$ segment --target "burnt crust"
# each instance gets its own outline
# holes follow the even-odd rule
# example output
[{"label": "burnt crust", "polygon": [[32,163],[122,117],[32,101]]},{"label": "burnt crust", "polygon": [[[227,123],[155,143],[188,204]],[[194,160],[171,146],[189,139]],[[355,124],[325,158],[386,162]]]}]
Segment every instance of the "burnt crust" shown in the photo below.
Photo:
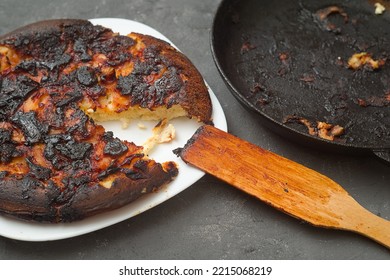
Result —
[{"label": "burnt crust", "polygon": [[59,188],[52,182],[45,187],[39,180],[31,176],[26,176],[20,179],[0,180],[0,208],[2,213],[25,219],[30,219],[45,222],[69,222],[82,219],[90,216],[121,207],[135,200],[144,194],[152,192],[158,189],[173,177],[177,175],[177,169],[172,168],[174,173],[168,173],[163,171],[161,165],[154,165],[149,167],[145,172],[145,177],[135,180],[126,177],[116,178],[111,188],[105,188],[98,184],[89,185],[84,184],[77,188],[69,199],[64,203],[60,203],[61,192]]},{"label": "burnt crust", "polygon": [[[187,58],[168,44],[150,36],[132,33],[128,36],[119,36],[107,28],[96,26],[85,20],[64,19],[39,22],[21,28],[0,37],[0,47],[4,46],[14,51],[19,60],[9,61],[4,70],[0,67],[0,213],[25,219],[49,222],[67,222],[77,220],[123,206],[144,194],[154,191],[171,181],[179,173],[174,162],[159,164],[143,155],[142,148],[125,141],[121,141],[98,125],[78,107],[80,103],[85,98],[99,105],[99,98],[105,95],[107,87],[113,88],[122,96],[130,99],[130,106],[139,106],[153,110],[159,106],[170,107],[177,104],[182,106],[190,116],[206,123],[211,123],[211,103],[206,86],[200,74]],[[104,72],[92,62],[101,54],[105,56],[104,65],[115,69],[131,62],[133,66],[131,73],[122,74],[117,77],[110,72]]]}]

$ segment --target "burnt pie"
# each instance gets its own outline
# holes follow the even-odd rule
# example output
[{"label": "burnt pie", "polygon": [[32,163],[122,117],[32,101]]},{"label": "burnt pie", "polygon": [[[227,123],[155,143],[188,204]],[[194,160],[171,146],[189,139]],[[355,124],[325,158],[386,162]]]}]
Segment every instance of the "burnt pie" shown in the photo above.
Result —
[{"label": "burnt pie", "polygon": [[172,180],[179,173],[175,162],[157,163],[145,155],[143,147],[127,141],[122,141],[93,121],[136,118],[159,120],[185,116],[207,123],[211,121],[211,103],[208,91],[200,74],[187,58],[165,42],[150,36],[132,33],[127,36],[121,36],[102,26],[95,26],[84,20],[65,19],[39,22],[21,28],[0,37],[0,212],[26,219],[53,222],[68,222],[120,207],[131,202],[144,194],[158,189]]}]

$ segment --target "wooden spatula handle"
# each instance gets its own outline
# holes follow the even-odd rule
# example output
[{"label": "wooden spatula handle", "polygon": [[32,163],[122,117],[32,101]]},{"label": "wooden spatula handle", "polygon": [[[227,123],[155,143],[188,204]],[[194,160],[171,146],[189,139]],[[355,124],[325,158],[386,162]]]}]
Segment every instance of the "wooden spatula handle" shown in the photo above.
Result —
[{"label": "wooden spatula handle", "polygon": [[374,215],[363,208],[339,185],[327,177],[315,171],[297,163],[275,154],[220,130],[212,126],[206,125],[198,129],[194,135],[178,153],[183,160],[257,198],[292,216],[302,219],[316,226],[354,231],[369,237],[390,248],[390,222]]}]

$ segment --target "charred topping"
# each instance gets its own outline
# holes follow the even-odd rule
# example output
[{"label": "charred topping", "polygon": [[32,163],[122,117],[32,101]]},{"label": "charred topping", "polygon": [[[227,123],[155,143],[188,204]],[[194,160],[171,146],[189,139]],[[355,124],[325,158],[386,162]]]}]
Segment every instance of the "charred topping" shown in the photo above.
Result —
[{"label": "charred topping", "polygon": [[73,49],[76,55],[79,56],[80,60],[83,62],[87,62],[91,60],[92,58],[90,54],[88,52],[87,44],[81,39],[77,39],[74,44],[73,47]]},{"label": "charred topping", "polygon": [[55,146],[56,151],[57,150],[63,155],[73,160],[77,160],[82,159],[87,156],[90,151],[91,147],[92,149],[92,144],[88,143],[82,142],[79,143],[72,139],[72,140],[68,141],[64,143],[60,143]]},{"label": "charred topping", "polygon": [[104,153],[105,154],[116,157],[121,155],[128,151],[128,148],[120,139],[116,138],[113,137],[113,133],[109,131],[110,132],[106,132],[103,137],[103,140],[106,141],[106,144],[103,151]]},{"label": "charred topping", "polygon": [[144,179],[148,178],[147,173],[148,167],[148,163],[145,161],[140,159],[135,162],[131,169],[129,168],[121,168],[121,172],[123,173],[129,178],[133,180],[137,180]]},{"label": "charred topping", "polygon": [[12,132],[8,130],[1,128],[0,129],[0,144],[3,144],[11,141]]},{"label": "charred topping", "polygon": [[148,163],[146,161],[142,160],[138,160],[134,163],[133,167],[136,169],[144,172],[147,171],[148,167]]},{"label": "charred topping", "polygon": [[175,163],[171,161],[172,162],[169,162],[165,165],[165,169],[168,170],[169,174],[173,177],[176,177],[178,175],[178,171],[177,167]]},{"label": "charred topping", "polygon": [[[96,40],[92,43],[91,48],[94,53],[101,53],[107,56],[109,65],[113,66],[121,64],[126,61],[130,60],[132,58],[131,54],[127,50],[135,44],[134,40],[126,36],[115,36],[104,41]],[[111,50],[115,50],[114,52]]]},{"label": "charred topping", "polygon": [[67,133],[76,134],[82,138],[86,138],[90,135],[87,129],[87,122],[90,121],[92,122],[85,113],[74,105],[73,104],[72,110],[73,108],[73,112],[72,112],[70,117],[67,121],[72,123],[72,126],[71,126],[67,128]]},{"label": "charred topping", "polygon": [[96,84],[98,80],[94,71],[91,67],[83,66],[77,70],[77,79],[82,85],[90,87]]},{"label": "charred topping", "polygon": [[113,174],[121,170],[122,169],[115,165],[110,165],[109,167],[100,173],[98,175],[98,179],[101,180],[112,174]]},{"label": "charred topping", "polygon": [[15,67],[15,71],[20,71],[18,70],[24,71],[28,73],[33,76],[37,76],[38,72],[38,65],[37,61],[33,60],[26,60],[21,62]]},{"label": "charred topping", "polygon": [[17,144],[12,141],[12,132],[6,129],[2,128],[0,128],[0,148],[1,146],[0,153],[0,163],[8,163],[13,159],[11,158],[17,157],[21,155],[20,151],[17,150]]},{"label": "charred topping", "polygon": [[[156,105],[162,105],[171,94],[178,93],[183,86],[183,83],[176,68],[171,67],[158,79],[152,84],[147,83],[142,75],[148,75],[157,69],[150,68],[147,67],[143,68],[139,68],[127,76],[120,76],[118,80],[117,87],[123,95],[131,95],[132,105],[136,105],[137,104],[145,108],[150,108]],[[177,102],[176,98],[171,98],[167,105],[170,107]],[[140,71],[146,71],[141,74]]]},{"label": "charred topping", "polygon": [[[100,173],[99,172],[98,179],[100,180],[105,178],[112,174],[119,172],[123,173],[129,178],[135,180],[146,178],[146,176],[141,174],[146,171],[148,167],[146,162],[142,160],[143,154],[134,154],[130,156],[125,158],[122,163],[118,163],[117,161],[113,161],[108,168]],[[138,159],[135,164],[131,167],[129,167],[130,166],[132,161],[137,158],[139,158]]]},{"label": "charred topping", "polygon": [[26,162],[27,162],[30,169],[30,174],[32,174],[35,178],[40,179],[46,180],[49,179],[52,173],[52,171],[48,168],[44,167],[34,163],[31,158],[26,158]]},{"label": "charred topping", "polygon": [[67,186],[67,189],[72,190],[76,189],[75,188],[75,187],[79,187],[83,185],[85,185],[90,182],[91,178],[89,175],[90,174],[83,174],[83,175],[76,177],[70,176],[63,179],[62,182],[65,185],[63,186]]},{"label": "charred topping", "polygon": [[[45,138],[45,143],[44,156],[56,169],[60,170],[70,165],[71,160],[84,160],[88,159],[89,154],[93,144],[82,142],[78,142],[70,135],[58,134],[56,135],[50,135]],[[74,165],[76,168],[80,167],[79,163]]]},{"label": "charred topping", "polygon": [[18,112],[12,116],[11,121],[22,130],[26,138],[26,144],[32,144],[37,143],[41,141],[44,135],[46,135],[49,129],[47,125],[39,121],[34,111],[30,111],[26,113],[22,112]]},{"label": "charred topping", "polygon": [[51,180],[49,180],[47,185],[45,189],[45,194],[48,200],[50,205],[57,202],[58,197],[61,195],[61,191],[59,187]]},{"label": "charred topping", "polygon": [[37,189],[44,189],[44,185],[37,179],[29,175],[27,175],[23,177],[23,178],[19,183],[21,188],[22,198],[24,199],[28,199],[36,194],[33,193],[37,192]]},{"label": "charred topping", "polygon": [[58,107],[62,107],[78,101],[82,99],[83,97],[82,93],[80,91],[76,91],[74,92],[68,93],[63,96],[60,101],[56,103],[57,108]]},{"label": "charred topping", "polygon": [[145,173],[141,172],[138,170],[130,169],[126,168],[122,168],[121,171],[122,172],[129,178],[133,180],[147,179],[147,175]]},{"label": "charred topping", "polygon": [[163,67],[162,65],[157,63],[160,60],[153,57],[151,58],[146,58],[142,61],[141,61],[138,59],[135,61],[134,66],[132,73],[136,75],[149,75],[153,73],[158,73]]},{"label": "charred topping", "polygon": [[154,86],[156,90],[156,99],[155,103],[159,104],[163,104],[164,100],[169,94],[178,92],[183,86],[183,83],[178,74],[178,70],[176,68],[170,67],[169,71],[166,71],[163,76],[159,79],[155,81]]},{"label": "charred topping", "polygon": [[140,159],[144,157],[144,154],[140,153],[136,154],[133,154],[129,156],[126,157],[120,165],[122,166],[130,164],[134,159]]},{"label": "charred topping", "polygon": [[15,157],[20,156],[20,154],[18,150],[16,149],[16,145],[10,141],[6,141],[2,143],[0,143],[1,147],[0,152],[0,162],[3,163],[8,163]]},{"label": "charred topping", "polygon": [[7,77],[2,80],[0,78],[0,121],[8,119],[10,115],[14,113],[17,108],[25,101],[30,93],[37,89],[39,85],[35,82],[26,76],[20,75],[15,78],[11,78]]},{"label": "charred topping", "polygon": [[136,75],[132,73],[133,74],[131,74],[127,76],[119,76],[117,87],[123,95],[130,95],[135,99],[131,101],[133,106],[134,105],[140,103],[144,98],[144,93],[148,90],[150,86],[146,83],[141,75]]}]

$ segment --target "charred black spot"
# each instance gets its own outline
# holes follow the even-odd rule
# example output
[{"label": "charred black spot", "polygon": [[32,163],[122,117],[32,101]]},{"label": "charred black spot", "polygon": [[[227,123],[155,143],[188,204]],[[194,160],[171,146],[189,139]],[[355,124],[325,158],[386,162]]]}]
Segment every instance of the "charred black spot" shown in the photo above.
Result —
[{"label": "charred black spot", "polygon": [[85,92],[87,92],[88,97],[93,98],[91,99],[97,100],[98,98],[99,97],[104,95],[106,91],[106,89],[98,84],[95,84],[94,86],[87,88]]},{"label": "charred black spot", "polygon": [[147,179],[147,176],[141,172],[137,170],[134,170],[126,168],[122,168],[121,171],[129,178],[133,180]]},{"label": "charred black spot", "polygon": [[71,167],[71,160],[84,160],[87,156],[93,144],[87,143],[82,143],[76,142],[72,136],[64,134],[49,135],[45,139],[46,147],[45,145],[44,155],[46,159],[50,161],[55,168],[59,170]]},{"label": "charred black spot", "polygon": [[72,107],[74,111],[71,115],[69,121],[73,123],[72,127],[68,127],[67,132],[73,134],[73,133],[77,133],[81,136],[86,137],[88,137],[88,133],[86,125],[89,119],[87,115],[81,110],[75,106]]},{"label": "charred black spot", "polygon": [[77,79],[82,85],[90,87],[91,86],[95,85],[97,82],[98,81],[94,70],[91,67],[83,66],[77,70]]},{"label": "charred black spot", "polygon": [[70,176],[63,179],[62,182],[67,188],[72,190],[83,185],[85,185],[90,182],[91,178],[89,174],[85,174],[77,177]]},{"label": "charred black spot", "polygon": [[58,128],[62,128],[64,124],[64,110],[63,112],[62,108],[55,108],[54,110],[50,110],[50,108],[46,108],[44,109],[45,111],[46,121],[50,127]]},{"label": "charred black spot", "polygon": [[62,27],[63,37],[65,41],[73,41],[77,39],[87,42],[94,39],[98,40],[100,36],[102,38],[107,34],[112,34],[112,31],[106,28],[99,25],[95,26],[89,21],[82,21],[74,22],[73,20],[71,24],[65,23]]},{"label": "charred black spot", "polygon": [[143,54],[145,59],[155,59],[156,62],[158,62],[160,61],[159,56],[159,49],[155,46],[149,46],[145,48]]},{"label": "charred black spot", "polygon": [[92,45],[92,50],[96,53],[101,53],[107,56],[109,65],[118,65],[132,58],[132,55],[126,51],[135,44],[134,40],[126,36],[116,36],[106,40],[101,41],[96,40]]},{"label": "charred black spot", "polygon": [[58,107],[62,107],[68,105],[72,103],[74,103],[82,99],[83,97],[82,93],[79,91],[74,91],[76,92],[67,93],[63,98],[63,99],[56,103],[57,108]]},{"label": "charred black spot", "polygon": [[39,58],[46,58],[51,56],[54,54],[63,52],[64,48],[61,43],[61,38],[60,40],[61,33],[57,30],[52,30],[49,32],[38,32],[36,31],[23,33],[23,35],[18,35],[9,39],[4,43],[12,45],[20,52],[24,54]]},{"label": "charred black spot", "polygon": [[0,120],[6,120],[10,114],[12,114],[24,101],[31,92],[38,88],[38,84],[26,76],[22,75],[17,77],[16,80],[8,78],[4,78],[1,83],[0,94]]},{"label": "charred black spot", "polygon": [[128,148],[120,139],[116,138],[113,137],[113,133],[111,132],[106,132],[103,137],[103,138],[106,142],[106,144],[103,151],[104,153],[105,154],[113,156],[119,156],[126,152],[127,152]]},{"label": "charred black spot", "polygon": [[108,65],[115,66],[119,65],[126,61],[130,60],[131,56],[129,53],[120,52],[118,53],[114,53],[109,56],[109,60],[107,62]]},{"label": "charred black spot", "polygon": [[25,175],[18,185],[21,187],[21,191],[22,199],[28,199],[31,197],[35,197],[36,195],[37,189],[43,189],[44,187],[42,183],[38,180],[28,175],[26,177]]},{"label": "charred black spot", "polygon": [[64,156],[59,153],[55,148],[55,144],[51,143],[47,143],[44,150],[44,157],[49,161],[50,161],[54,168],[58,170],[62,170],[64,168],[69,165],[69,160]]},{"label": "charred black spot", "polygon": [[45,194],[50,205],[51,204],[54,202],[56,202],[61,193],[60,188],[60,187],[55,184],[52,180],[49,180],[47,186],[45,190]]},{"label": "charred black spot", "polygon": [[24,60],[15,67],[15,69],[16,71],[21,70],[26,72],[34,76],[38,75],[37,74],[37,65],[38,65],[37,61],[33,60]]},{"label": "charred black spot", "polygon": [[1,144],[0,153],[0,162],[5,163],[9,163],[13,157],[17,156],[18,155],[15,144],[8,142]]},{"label": "charred black spot", "polygon": [[153,73],[154,72],[156,73],[160,71],[162,66],[156,63],[155,59],[145,59],[145,60],[141,62],[142,61],[137,60],[134,65],[134,67],[132,73],[134,74],[149,75]]},{"label": "charred black spot", "polygon": [[0,129],[0,144],[3,144],[7,142],[11,141],[12,132],[8,130],[1,128]]},{"label": "charred black spot", "polygon": [[33,144],[41,141],[44,134],[45,135],[48,131],[48,125],[45,124],[39,121],[36,116],[36,112],[31,111],[26,113],[22,112],[19,112],[14,115],[11,119],[12,122],[16,124],[19,128],[21,128],[25,136],[27,144]]},{"label": "charred black spot", "polygon": [[86,157],[90,151],[92,147],[92,143],[78,142],[74,141],[73,139],[65,143],[60,143],[56,145],[55,146],[56,149],[63,155],[73,160],[80,159],[82,159]]},{"label": "charred black spot", "polygon": [[48,168],[44,167],[34,163],[30,158],[26,158],[26,162],[27,162],[30,169],[30,173],[36,177],[37,179],[41,179],[45,180],[49,179],[52,173],[52,171]]},{"label": "charred black spot", "polygon": [[137,103],[141,101],[143,97],[145,92],[149,87],[149,86],[144,80],[142,76],[130,74],[131,75],[125,76],[120,76],[118,80],[117,88],[121,91],[121,94],[126,95],[130,95],[134,96],[134,103]]},{"label": "charred black spot", "polygon": [[112,165],[110,165],[107,169],[98,174],[98,179],[101,180],[112,174],[113,174],[120,170],[120,168],[116,166]]},{"label": "charred black spot", "polygon": [[169,161],[166,167],[168,171],[168,172],[172,178],[177,176],[178,174],[178,170],[177,166],[174,162],[170,161],[170,163]]},{"label": "charred black spot", "polygon": [[134,167],[135,168],[144,172],[146,172],[148,168],[148,163],[146,161],[142,160],[137,160],[139,161],[135,162]]},{"label": "charred black spot", "polygon": [[76,87],[75,90],[75,91],[79,91],[77,85],[78,85],[76,79],[77,79],[76,75],[76,71],[74,71],[66,75],[61,75],[61,76],[58,80],[53,83],[56,86],[63,86],[72,85]]},{"label": "charred black spot", "polygon": [[141,159],[136,161],[131,169],[129,168],[121,168],[121,172],[123,173],[129,178],[134,180],[145,179],[147,178],[148,166],[148,162]]},{"label": "charred black spot", "polygon": [[124,159],[121,165],[122,166],[129,164],[130,164],[133,159],[139,158],[143,158],[144,156],[144,154],[140,153],[136,154],[134,154],[129,156]]},{"label": "charred black spot", "polygon": [[89,159],[83,159],[81,160],[76,160],[72,161],[72,162],[71,166],[73,170],[82,170],[88,172],[92,170],[92,165]]},{"label": "charred black spot", "polygon": [[[62,205],[66,203],[72,198],[75,193],[75,189],[69,188],[65,188],[67,189],[62,190],[56,198],[54,202],[57,204]],[[68,181],[64,180],[63,179],[63,183]]]},{"label": "charred black spot", "polygon": [[51,71],[63,65],[65,65],[69,63],[71,61],[72,57],[68,54],[62,54],[58,56],[57,56],[52,59],[45,61],[40,62],[40,64],[39,65],[46,68]]},{"label": "charred black spot", "polygon": [[75,52],[75,53],[79,55],[81,61],[86,62],[91,60],[92,58],[88,53],[87,49],[87,45],[83,40],[79,39],[77,39],[74,44],[73,48]]},{"label": "charred black spot", "polygon": [[159,104],[163,104],[164,100],[165,97],[169,94],[177,92],[182,88],[183,84],[183,83],[178,74],[177,75],[177,70],[174,68],[170,68],[161,78],[155,81],[154,85],[156,92],[156,100],[155,102]]}]

